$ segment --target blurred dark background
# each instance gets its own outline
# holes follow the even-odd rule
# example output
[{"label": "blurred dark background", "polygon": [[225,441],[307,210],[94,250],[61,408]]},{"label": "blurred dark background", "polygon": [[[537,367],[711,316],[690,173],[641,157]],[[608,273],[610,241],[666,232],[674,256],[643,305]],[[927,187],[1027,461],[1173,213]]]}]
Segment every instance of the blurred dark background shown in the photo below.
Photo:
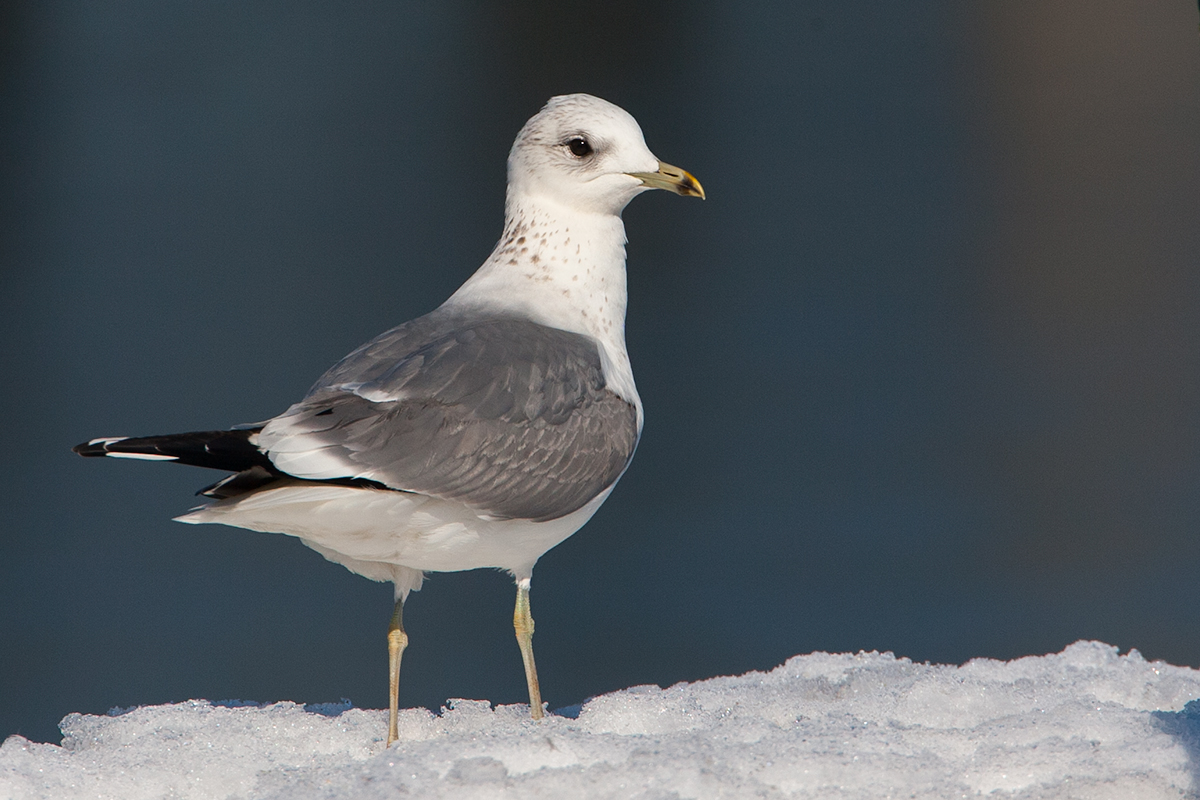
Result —
[{"label": "blurred dark background", "polygon": [[[710,194],[703,204],[655,192],[628,208],[630,303],[627,336],[648,418],[634,466],[590,525],[541,559],[533,590],[539,669],[552,708],[635,683],[669,683],[772,667],[797,652],[875,650],[940,662],[1052,652],[1081,637],[1098,639],[1178,664],[1200,665],[1200,51],[1196,3],[1098,1],[897,4],[855,2],[645,3],[604,3],[81,3],[4,5],[0,98],[3,533],[0,537],[0,733],[54,741],[63,714],[199,698],[384,703],[390,586],[358,578],[287,537],[170,522],[215,474],[155,464],[82,461],[68,449],[88,437],[216,428],[280,413],[332,362],[376,333],[437,306],[485,258],[500,232],[506,153],[519,126],[552,94],[588,90],[632,111],[657,155],[696,173]],[[508,576],[486,572],[434,575],[408,603],[402,703],[436,708],[449,696],[525,702]]]}]

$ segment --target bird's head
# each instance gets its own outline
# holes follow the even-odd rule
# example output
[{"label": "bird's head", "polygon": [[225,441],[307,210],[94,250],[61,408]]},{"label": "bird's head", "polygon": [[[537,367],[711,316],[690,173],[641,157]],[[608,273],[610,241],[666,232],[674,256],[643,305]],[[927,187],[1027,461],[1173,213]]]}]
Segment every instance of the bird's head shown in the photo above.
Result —
[{"label": "bird's head", "polygon": [[658,160],[646,146],[640,126],[631,115],[616,105],[587,94],[573,94],[554,97],[526,123],[516,138],[508,159],[509,194],[533,198],[543,197],[578,211],[617,215],[633,197],[647,189],[662,188],[684,196],[705,197],[700,183],[686,171]]}]

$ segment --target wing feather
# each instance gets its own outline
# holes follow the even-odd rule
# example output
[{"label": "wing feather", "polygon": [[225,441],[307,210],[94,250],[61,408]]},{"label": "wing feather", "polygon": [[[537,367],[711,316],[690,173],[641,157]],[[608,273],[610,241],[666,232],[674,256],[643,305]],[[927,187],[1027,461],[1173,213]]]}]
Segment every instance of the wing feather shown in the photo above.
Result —
[{"label": "wing feather", "polygon": [[550,520],[577,510],[617,480],[630,461],[638,438],[636,408],[606,387],[598,347],[588,337],[523,320],[502,318],[467,321],[434,313],[382,335],[333,367],[302,401],[265,425],[258,442],[276,468],[295,477],[311,479],[358,478],[375,481],[388,487],[460,501],[491,517]]}]

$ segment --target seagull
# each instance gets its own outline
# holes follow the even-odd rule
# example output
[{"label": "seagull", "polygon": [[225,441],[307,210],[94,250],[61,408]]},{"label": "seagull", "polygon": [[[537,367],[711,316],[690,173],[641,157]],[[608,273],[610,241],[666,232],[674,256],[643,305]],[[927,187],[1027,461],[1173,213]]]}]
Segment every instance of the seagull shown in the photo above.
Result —
[{"label": "seagull", "polygon": [[555,96],[521,128],[509,153],[504,232],[488,259],[453,295],[434,311],[387,331],[350,353],[321,376],[304,398],[271,420],[219,430],[144,437],[97,437],[72,449],[82,456],[168,461],[233,473],[197,492],[213,501],[176,518],[185,523],[215,523],[294,536],[329,560],[371,580],[393,582],[396,597],[387,636],[389,655],[389,746],[396,741],[400,663],[409,640],[403,626],[403,607],[409,593],[420,588],[425,572],[497,568],[512,574],[517,586],[514,622],[534,720],[544,714],[532,647],[531,576],[538,558],[581,528],[604,502],[632,460],[643,426],[643,410],[623,335],[627,301],[625,234],[621,213],[634,196],[653,188],[704,199],[703,186],[688,172],[660,161],[649,151],[638,123],[624,109],[589,94]]}]

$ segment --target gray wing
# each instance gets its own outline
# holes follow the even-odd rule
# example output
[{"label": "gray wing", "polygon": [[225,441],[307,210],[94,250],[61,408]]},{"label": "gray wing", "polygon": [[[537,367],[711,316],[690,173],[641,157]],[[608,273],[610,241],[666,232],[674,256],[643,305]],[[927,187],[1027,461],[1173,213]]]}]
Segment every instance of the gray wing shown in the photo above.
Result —
[{"label": "gray wing", "polygon": [[279,471],[310,479],[362,478],[393,488],[460,501],[492,517],[550,520],[577,510],[616,481],[631,459],[638,436],[635,407],[606,388],[597,344],[586,337],[519,319],[469,320],[436,311],[378,337],[329,370],[302,401],[266,424],[257,441]]}]

